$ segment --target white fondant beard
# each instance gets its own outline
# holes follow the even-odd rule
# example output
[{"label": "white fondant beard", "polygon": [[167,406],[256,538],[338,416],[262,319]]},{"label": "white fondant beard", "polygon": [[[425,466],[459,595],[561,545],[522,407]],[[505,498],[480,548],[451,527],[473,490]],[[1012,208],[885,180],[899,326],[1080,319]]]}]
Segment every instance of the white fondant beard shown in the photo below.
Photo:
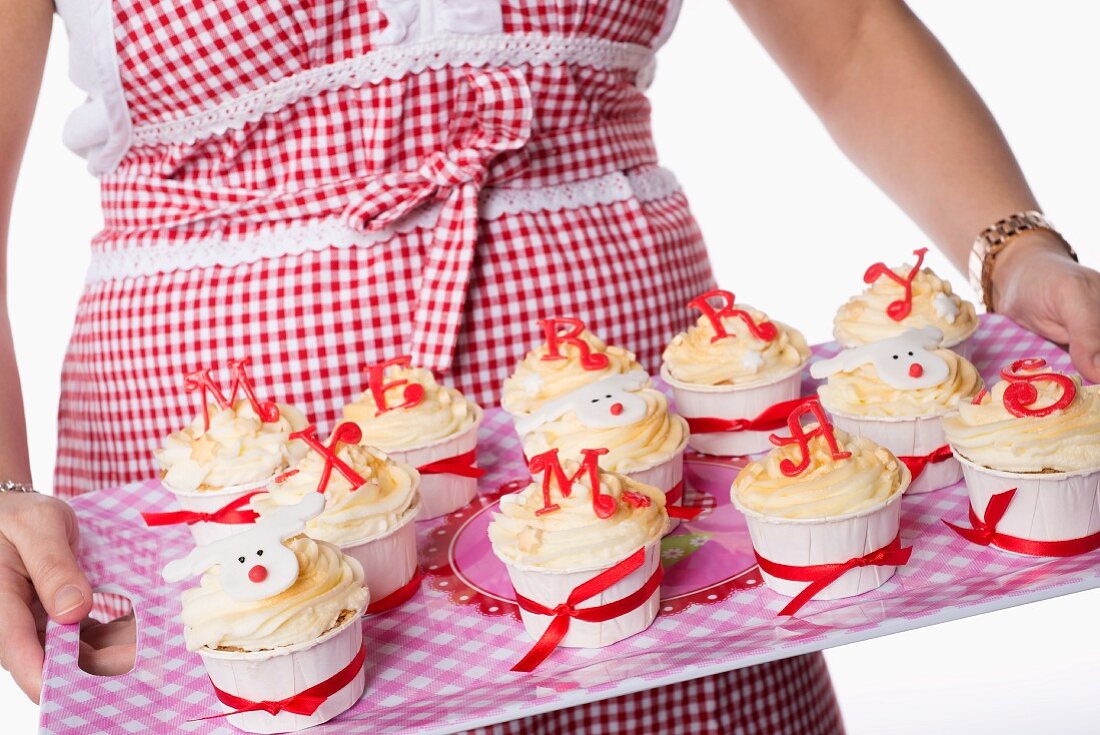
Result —
[{"label": "white fondant beard", "polygon": [[648,408],[646,401],[637,393],[649,385],[649,376],[643,371],[637,371],[624,375],[615,375],[585,386],[547,402],[529,416],[517,421],[517,428],[522,436],[571,412],[575,415],[578,421],[589,428],[600,429],[631,425],[645,419]]},{"label": "white fondant beard", "polygon": [[[879,378],[888,385],[899,390],[915,390],[934,387],[941,384],[950,377],[950,368],[946,361],[932,351],[940,346],[944,334],[933,326],[921,329],[911,329],[898,336],[858,347],[845,350],[832,359],[820,361],[811,366],[811,375],[816,378],[825,378],[840,372],[851,372],[866,364],[872,364]],[[919,366],[919,375],[914,375],[914,366]]]},{"label": "white fondant beard", "polygon": [[[256,548],[245,547],[246,538],[234,545],[238,548],[237,556],[229,561],[222,559],[220,573],[220,583],[229,596],[242,601],[253,601],[272,597],[291,587],[297,579],[299,572],[299,566],[297,558],[293,551],[283,545],[281,539],[270,541]],[[254,569],[263,569],[265,576],[261,582],[250,579],[249,575]]]},{"label": "white fondant beard", "polygon": [[219,581],[225,592],[235,600],[252,601],[270,598],[290,588],[298,578],[299,564],[296,554],[283,544],[283,540],[304,531],[307,522],[321,514],[325,506],[325,497],[318,493],[311,493],[294,505],[281,506],[262,517],[249,529],[237,535],[195,548],[187,557],[170,562],[164,569],[163,576],[168,582],[175,582],[204,572],[216,565],[220,567]]}]

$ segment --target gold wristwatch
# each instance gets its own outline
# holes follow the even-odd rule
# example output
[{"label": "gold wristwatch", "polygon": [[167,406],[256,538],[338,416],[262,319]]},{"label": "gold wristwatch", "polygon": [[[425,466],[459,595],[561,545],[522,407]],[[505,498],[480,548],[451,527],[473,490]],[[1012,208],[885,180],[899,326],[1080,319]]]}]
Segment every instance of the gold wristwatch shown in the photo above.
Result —
[{"label": "gold wristwatch", "polygon": [[969,260],[969,276],[970,282],[987,311],[992,313],[994,309],[992,289],[992,278],[993,268],[996,257],[1014,241],[1021,236],[1029,232],[1044,230],[1054,234],[1062,243],[1071,257],[1076,261],[1078,257],[1075,251],[1043,214],[1037,211],[1026,211],[1013,214],[995,223],[981,232],[973,244]]}]

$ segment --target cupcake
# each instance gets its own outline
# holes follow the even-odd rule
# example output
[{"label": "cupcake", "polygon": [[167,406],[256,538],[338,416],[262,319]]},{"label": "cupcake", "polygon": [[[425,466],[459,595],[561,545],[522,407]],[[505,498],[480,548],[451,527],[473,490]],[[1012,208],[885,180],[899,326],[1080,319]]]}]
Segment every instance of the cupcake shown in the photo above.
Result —
[{"label": "cupcake", "polygon": [[683,495],[683,457],[689,435],[687,423],[669,409],[667,396],[651,387],[648,375],[643,370],[623,375],[613,375],[591,383],[544,403],[531,414],[517,422],[525,455],[531,457],[556,449],[564,461],[581,461],[585,447],[599,446],[608,449],[599,459],[601,469],[624,475],[640,483],[655,487],[665,494],[669,509],[681,507]]},{"label": "cupcake", "polygon": [[[214,383],[208,369],[188,375],[186,387],[187,392],[202,391],[203,412],[186,427],[169,435],[155,454],[163,484],[176,497],[184,513],[145,513],[149,525],[187,523],[197,544],[208,543],[238,533],[254,521],[256,515],[247,508],[247,498],[300,459],[305,450],[291,441],[291,435],[305,427],[307,422],[303,414],[291,406],[258,401],[247,377],[247,361],[232,363],[234,383],[228,400]],[[234,400],[239,388],[247,395],[246,399]],[[208,394],[212,394],[213,402],[208,402]]]},{"label": "cupcake", "polygon": [[359,618],[369,599],[360,565],[333,545],[301,535],[307,520],[322,511],[323,499],[317,494],[306,497],[301,504],[282,508],[237,535],[195,549],[187,557],[167,564],[163,576],[172,583],[201,573],[200,586],[184,591],[182,615],[186,647],[200,655],[229,723],[247,732],[272,733],[300,730],[330,720],[350,708],[362,695],[365,687],[364,650]]},{"label": "cupcake", "polygon": [[852,298],[840,308],[834,319],[834,335],[842,347],[855,347],[893,337],[911,328],[936,327],[944,334],[943,346],[969,358],[971,348],[970,339],[979,326],[974,305],[961,299],[952,289],[951,285],[934,274],[930,269],[921,267],[928,248],[913,251],[917,258],[916,265],[891,268],[882,263],[873,264],[865,273],[864,280],[869,286],[863,293]]},{"label": "cupcake", "polygon": [[958,410],[944,417],[943,426],[950,446],[961,463],[969,492],[972,524],[980,532],[966,537],[1012,552],[1040,556],[1067,556],[1100,547],[1100,422],[1100,387],[1083,387],[1080,378],[1053,371],[1041,358],[1018,360],[1001,372],[1001,379],[990,392],[983,391],[975,400],[958,405]]},{"label": "cupcake", "polygon": [[[801,393],[801,370],[810,357],[810,351],[801,332],[778,322],[770,321],[764,313],[746,305],[735,306],[735,297],[731,292],[715,290],[696,298],[689,305],[703,312],[694,326],[674,338],[664,351],[661,377],[671,387],[678,412],[686,418],[691,430],[689,446],[702,453],[729,456],[741,456],[769,449],[768,435],[781,426]],[[717,309],[711,303],[715,298],[721,302]]]},{"label": "cupcake", "polygon": [[410,357],[404,356],[368,369],[369,388],[356,401],[343,408],[344,420],[356,422],[362,433],[362,443],[383,450],[395,461],[417,468],[421,474],[419,520],[427,520],[448,514],[469,504],[477,493],[477,480],[484,473],[476,465],[478,430],[483,410],[455,389],[439,385],[429,370],[411,367]]},{"label": "cupcake", "polygon": [[[888,449],[830,426],[819,403],[811,400],[799,407],[789,420],[790,437],[774,436],[775,449],[764,457],[745,466],[736,477],[730,495],[735,506],[745,517],[765,584],[780,594],[796,598],[779,614],[792,614],[809,599],[829,600],[858,595],[877,588],[893,576],[897,565],[907,562],[909,551],[900,547],[900,500],[911,479],[909,471]],[[800,420],[807,415],[816,420],[803,428]]]},{"label": "cupcake", "polygon": [[907,492],[913,494],[928,492],[952,485],[962,478],[962,470],[946,443],[941,417],[975,396],[983,387],[981,377],[971,363],[951,350],[940,348],[943,334],[934,327],[909,330],[899,336],[844,351],[834,358],[813,363],[810,373],[816,378],[828,378],[828,382],[818,389],[820,400],[837,427],[852,435],[866,438],[888,449],[909,468],[913,478]]},{"label": "cupcake", "polygon": [[312,494],[323,493],[326,503],[323,513],[309,521],[305,531],[313,538],[334,544],[360,563],[375,601],[371,612],[387,609],[403,602],[415,593],[418,579],[415,521],[418,512],[420,476],[415,469],[393,460],[378,450],[360,444],[361,434],[356,424],[344,423],[337,427],[326,444],[321,444],[309,428],[302,437],[311,449],[297,466],[271,483],[267,491],[252,498],[253,506],[263,518]]},{"label": "cupcake", "polygon": [[580,320],[569,318],[554,318],[539,321],[547,341],[527,354],[517,366],[515,372],[503,382],[501,407],[517,421],[530,415],[548,401],[609,377],[644,371],[633,353],[617,346],[609,346],[590,332]]},{"label": "cupcake", "polygon": [[[602,450],[586,450],[583,463],[560,462],[555,450],[531,459],[534,481],[525,489],[503,497],[487,531],[494,553],[505,565],[517,595],[522,623],[535,641],[553,634],[554,609],[561,604],[572,604],[579,613],[627,598],[635,600],[628,610],[610,619],[586,620],[583,614],[565,620],[565,631],[557,646],[595,648],[609,645],[647,629],[658,612],[661,576],[660,541],[667,522],[663,495],[654,488],[597,468]],[[550,650],[542,656],[527,657],[515,670],[531,670]],[[581,596],[577,589],[586,584],[592,594]]]}]

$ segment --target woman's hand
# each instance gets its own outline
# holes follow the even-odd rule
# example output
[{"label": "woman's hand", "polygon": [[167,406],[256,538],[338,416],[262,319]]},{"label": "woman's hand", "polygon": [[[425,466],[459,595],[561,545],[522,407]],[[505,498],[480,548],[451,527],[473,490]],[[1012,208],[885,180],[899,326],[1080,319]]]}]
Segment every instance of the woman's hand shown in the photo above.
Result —
[{"label": "woman's hand", "polygon": [[1075,262],[1068,256],[1063,245],[1047,233],[1037,232],[1028,235],[1007,249],[997,258],[993,273],[994,304],[997,310],[1037,333],[1057,343],[1067,344],[1076,369],[1090,382],[1100,382],[1100,273]]},{"label": "woman's hand", "polygon": [[43,657],[42,635],[47,614],[59,623],[76,623],[87,617],[92,605],[92,589],[76,560],[79,534],[75,514],[67,504],[55,498],[36,494],[4,493],[0,495],[0,638],[0,664],[11,673],[19,686],[34,702],[38,701],[41,688]]}]

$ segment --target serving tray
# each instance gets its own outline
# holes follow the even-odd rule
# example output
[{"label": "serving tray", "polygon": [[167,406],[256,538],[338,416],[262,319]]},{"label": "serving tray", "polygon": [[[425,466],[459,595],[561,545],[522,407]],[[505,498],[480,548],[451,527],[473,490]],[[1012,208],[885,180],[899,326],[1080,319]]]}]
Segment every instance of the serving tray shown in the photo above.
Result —
[{"label": "serving tray", "polygon": [[[666,572],[661,613],[648,631],[607,648],[595,650],[559,649],[532,674],[509,671],[532,645],[520,624],[505,571],[490,551],[484,532],[500,494],[522,487],[525,471],[518,440],[506,415],[491,409],[481,427],[480,463],[489,469],[474,504],[446,518],[418,524],[424,585],[404,607],[363,620],[368,649],[366,695],[351,711],[311,732],[362,735],[449,733],[996,610],[1100,586],[1100,551],[1065,559],[1023,558],[969,544],[945,527],[941,520],[964,521],[968,498],[963,485],[903,499],[902,540],[915,549],[910,563],[881,588],[860,597],[808,604],[792,619],[775,615],[787,601],[762,586],[743,520],[729,503],[729,485],[744,460],[689,456],[685,470],[689,488],[685,503],[707,507],[697,520],[684,523],[661,545]],[[146,529],[139,511],[173,508],[173,502],[157,482],[146,482],[89,494],[72,501],[82,526],[81,560],[97,590],[124,594],[133,601],[138,628],[138,655],[134,671],[119,677],[96,677],[78,670],[78,626],[48,625],[40,731],[57,735],[130,732],[224,734],[239,732],[221,719],[196,720],[220,713],[200,658],[183,647],[178,588],[161,581],[160,569],[192,547],[186,528]],[[1069,355],[1004,318],[987,315],[977,336],[973,360],[989,382],[1010,360],[1025,356],[1043,356],[1055,369],[1071,370]],[[835,354],[835,344],[815,347],[817,357]],[[817,386],[807,378],[803,393],[812,393]]]}]

